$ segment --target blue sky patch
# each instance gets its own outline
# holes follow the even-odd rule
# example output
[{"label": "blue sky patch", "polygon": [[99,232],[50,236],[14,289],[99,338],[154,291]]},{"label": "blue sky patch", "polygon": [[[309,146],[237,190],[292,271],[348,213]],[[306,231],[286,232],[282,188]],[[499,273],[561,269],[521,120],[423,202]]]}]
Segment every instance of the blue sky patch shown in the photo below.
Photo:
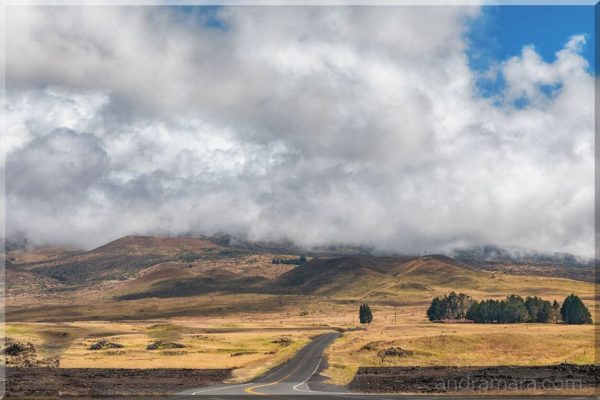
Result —
[{"label": "blue sky patch", "polygon": [[227,30],[226,23],[220,18],[219,13],[220,9],[224,6],[214,5],[204,5],[200,6],[196,5],[184,6],[178,5],[176,6],[170,6],[175,13],[180,13],[187,16],[192,16],[196,18],[199,24],[212,28],[222,30]]},{"label": "blue sky patch", "polygon": [[[468,54],[470,67],[477,72],[484,72],[494,65],[521,53],[523,46],[532,45],[545,62],[553,62],[555,58],[555,53],[564,47],[571,36],[583,34],[587,41],[581,53],[590,64],[590,71],[595,71],[594,52],[595,46],[594,27],[594,6],[484,6],[481,15],[471,22],[467,34],[469,45]],[[487,97],[497,94],[504,86],[504,79],[500,76],[495,79],[480,78],[477,83],[480,94]],[[558,87],[543,88],[545,94],[552,95]]]}]

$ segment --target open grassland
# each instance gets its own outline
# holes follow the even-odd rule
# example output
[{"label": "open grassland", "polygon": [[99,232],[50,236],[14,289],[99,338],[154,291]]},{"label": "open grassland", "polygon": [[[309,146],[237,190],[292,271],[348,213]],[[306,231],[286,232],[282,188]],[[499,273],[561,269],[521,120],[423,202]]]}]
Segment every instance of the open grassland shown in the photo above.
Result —
[{"label": "open grassland", "polygon": [[[238,327],[234,324],[213,324],[209,326],[192,321],[180,321],[176,324],[163,321],[162,323],[136,323],[86,322],[62,324],[40,323],[10,324],[6,327],[6,335],[23,342],[28,341],[35,344],[40,358],[59,356],[61,368],[192,368],[197,369],[222,368],[235,368],[233,380],[244,380],[260,374],[272,367],[287,360],[314,336],[324,332],[323,328],[307,329],[272,329],[252,328],[248,326]],[[148,350],[146,346],[159,340],[182,345],[181,348],[155,350]],[[124,346],[119,348],[110,348],[102,350],[91,350],[90,347],[102,339]]]},{"label": "open grassland", "polygon": [[[342,384],[349,382],[359,366],[429,366],[542,365],[566,362],[578,364],[594,364],[594,326],[576,326],[545,324],[433,324],[426,321],[425,312],[432,298],[454,291],[466,293],[476,299],[500,299],[512,294],[562,301],[571,293],[578,294],[593,314],[597,315],[597,284],[567,279],[473,270],[445,257],[387,258],[372,257],[317,259],[299,267],[271,263],[273,255],[234,251],[202,241],[170,241],[130,237],[84,254],[57,261],[50,257],[47,262],[17,266],[7,274],[6,335],[17,340],[35,343],[40,358],[58,358],[62,368],[234,368],[233,379],[237,381],[248,379],[289,358],[314,335],[335,329],[346,331],[327,351],[328,367],[324,372],[331,382]],[[357,328],[359,304],[368,302],[374,314],[373,323],[365,329],[347,330]],[[157,341],[174,342],[184,347],[148,351],[147,346]],[[102,339],[124,346],[90,351],[90,346]],[[389,348],[402,349],[401,355],[381,356]],[[160,262],[146,267],[146,258],[157,256]],[[57,279],[78,271],[67,284]],[[89,271],[101,271],[99,279]],[[281,338],[291,341],[282,345]]]},{"label": "open grassland", "polygon": [[418,301],[429,303],[433,297],[449,293],[450,291],[463,292],[477,299],[491,298],[500,299],[514,293],[523,296],[540,296],[548,299],[561,301],[569,294],[576,293],[584,299],[591,301],[596,297],[595,285],[591,283],[566,279],[534,276],[519,276],[483,271],[474,271],[463,269],[448,272],[432,270],[425,269],[397,276],[374,289],[368,292],[366,297],[375,299],[379,301],[398,301],[404,303],[414,303]]},{"label": "open grassland", "polygon": [[[328,368],[324,373],[329,379],[331,383],[346,384],[352,379],[358,367],[405,366],[481,366],[504,365],[553,365],[565,362],[576,364],[595,364],[595,335],[598,325],[530,324],[438,324],[426,322],[405,322],[413,320],[410,309],[398,311],[398,324],[390,326],[377,321],[364,330],[346,332],[327,349],[326,353],[329,363]],[[403,355],[386,356],[382,353],[389,348],[400,348],[408,352]]]},{"label": "open grassland", "polygon": [[[454,291],[463,292],[478,300],[490,298],[501,299],[512,293],[524,296],[538,296],[551,301],[556,300],[560,302],[571,293],[578,294],[594,313],[597,285],[587,282],[564,279],[533,276],[516,276],[489,272],[459,271],[456,282],[426,269],[415,274],[381,277],[374,273],[368,274],[368,283],[360,289],[359,280],[346,289],[328,294],[314,295],[306,294],[248,293],[229,294],[217,291],[205,293],[180,292],[177,285],[173,285],[169,293],[161,291],[160,296],[123,300],[119,296],[126,291],[122,287],[163,287],[163,278],[153,284],[146,281],[144,277],[115,283],[112,289],[99,285],[98,289],[90,288],[60,292],[54,294],[8,297],[6,301],[7,321],[40,322],[62,322],[88,320],[140,320],[185,317],[218,317],[226,318],[251,316],[259,314],[281,314],[288,318],[298,314],[302,307],[317,317],[326,313],[347,313],[345,306],[367,301],[375,306],[422,307],[415,320],[420,320],[432,298]],[[351,323],[353,312],[347,315],[344,327]]]},{"label": "open grassland", "polygon": [[[90,367],[115,368],[234,368],[234,381],[242,381],[258,375],[290,357],[314,335],[335,329],[359,329],[347,331],[327,349],[328,368],[323,372],[332,383],[345,384],[350,381],[359,366],[415,366],[448,365],[452,366],[517,365],[542,365],[562,363],[591,364],[595,363],[594,334],[595,325],[529,324],[438,324],[427,322],[425,315],[427,304],[372,303],[374,322],[363,330],[358,324],[358,301],[311,296],[270,296],[266,298],[256,295],[245,298],[246,302],[257,301],[264,312],[258,312],[246,303],[246,310],[235,296],[215,295],[204,299],[188,298],[187,306],[205,311],[217,305],[223,310],[234,307],[234,312],[221,314],[211,312],[201,317],[180,316],[167,319],[128,320],[120,322],[98,321],[76,321],[65,323],[8,323],[6,336],[34,342],[44,356],[59,356],[61,367],[81,368]],[[180,343],[185,348],[147,351],[145,346],[158,340]],[[89,350],[89,346],[102,338],[123,345],[123,349]],[[394,346],[410,351],[410,355],[383,357],[378,353]],[[292,342],[289,346],[273,343],[282,338],[289,338]],[[162,303],[163,311],[174,305]],[[159,303],[168,301],[153,299]],[[593,303],[587,302],[593,310]]]}]

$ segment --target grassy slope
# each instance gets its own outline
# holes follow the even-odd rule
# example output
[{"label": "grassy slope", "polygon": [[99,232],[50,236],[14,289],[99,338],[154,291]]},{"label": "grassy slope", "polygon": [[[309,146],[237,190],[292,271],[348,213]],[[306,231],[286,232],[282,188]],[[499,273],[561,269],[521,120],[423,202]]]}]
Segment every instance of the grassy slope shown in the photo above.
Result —
[{"label": "grassy slope", "polygon": [[[106,282],[101,286],[45,296],[23,296],[7,303],[7,317],[8,321],[67,321],[122,318],[128,319],[165,318],[189,315],[201,315],[268,312],[304,302],[308,304],[307,296],[325,297],[338,302],[367,301],[376,305],[401,306],[418,306],[425,310],[432,297],[452,291],[464,292],[478,299],[493,297],[498,299],[514,292],[523,296],[536,295],[559,301],[572,292],[577,293],[589,304],[595,299],[595,286],[590,283],[565,279],[534,276],[518,276],[471,270],[443,257],[434,257],[413,259],[364,257],[317,260],[297,268],[270,264],[270,255],[255,255],[202,259],[193,263],[167,262],[146,269],[132,278],[119,282]],[[275,280],[263,287],[269,277]],[[214,301],[215,296],[221,300]]]},{"label": "grassy slope", "polygon": [[319,260],[297,268],[281,276],[271,286],[295,293],[310,294],[319,294],[341,298],[365,299],[373,301],[416,304],[430,301],[433,296],[453,291],[464,292],[477,298],[502,297],[512,293],[523,295],[542,295],[560,300],[572,292],[577,293],[585,299],[592,300],[594,296],[594,284],[561,278],[552,278],[536,276],[516,276],[470,269],[446,257],[432,257],[405,259],[366,257],[352,258],[346,257],[336,260]]},{"label": "grassy slope", "polygon": [[[559,301],[572,292],[579,294],[594,312],[597,286],[586,282],[536,276],[519,276],[472,270],[444,257],[412,258],[345,257],[335,260],[318,260],[290,271],[292,267],[270,265],[270,255],[224,253],[218,252],[190,264],[172,261],[139,270],[127,280],[45,295],[27,295],[8,299],[7,310],[9,335],[37,340],[48,353],[62,353],[64,366],[89,365],[91,359],[103,365],[141,366],[180,365],[243,366],[239,377],[260,372],[260,366],[289,356],[294,347],[274,355],[217,356],[204,339],[194,342],[192,326],[208,330],[228,326],[236,329],[261,328],[247,332],[251,343],[274,328],[299,327],[350,327],[355,323],[359,303],[365,301],[371,304],[376,319],[366,331],[348,332],[328,350],[329,368],[325,373],[338,383],[346,381],[358,365],[471,365],[576,362],[593,362],[593,332],[591,326],[535,325],[440,325],[427,323],[424,313],[432,297],[454,290],[464,292],[476,298],[500,298],[512,293],[540,296]],[[145,242],[153,245],[145,248],[127,242],[121,250],[104,246],[93,253],[111,257],[132,251],[135,257],[151,253],[172,258],[191,248],[163,242]],[[125,353],[88,354],[84,344],[98,336],[112,336],[132,343]],[[148,340],[162,336],[191,344],[185,355],[148,353],[143,349]],[[275,280],[257,293],[241,293],[239,277],[269,278]],[[380,360],[376,351],[396,345],[414,352],[411,357]],[[136,300],[119,300],[119,296],[133,293],[145,293]],[[226,349],[260,348],[271,352],[253,342],[252,346],[233,344]],[[147,327],[165,323],[179,326],[174,330]],[[374,351],[359,351],[364,344],[378,341]],[[117,320],[128,320],[127,325],[108,322]],[[219,277],[220,281],[206,281],[211,277]],[[236,294],[222,293],[218,290],[232,291]],[[138,360],[132,364],[125,360]]]},{"label": "grassy slope", "polygon": [[[326,351],[330,366],[325,374],[333,382],[340,384],[348,383],[359,366],[430,366],[434,365],[453,366],[518,365],[545,365],[566,362],[580,364],[591,364],[595,363],[594,336],[594,325],[580,326],[533,324],[503,325],[455,324],[403,323],[398,325],[385,327],[380,324],[369,327],[366,331],[348,332]],[[377,352],[390,347],[400,347],[414,353],[403,357],[380,357]],[[368,350],[362,349],[368,342],[373,349]],[[406,319],[399,317],[401,323]]]}]

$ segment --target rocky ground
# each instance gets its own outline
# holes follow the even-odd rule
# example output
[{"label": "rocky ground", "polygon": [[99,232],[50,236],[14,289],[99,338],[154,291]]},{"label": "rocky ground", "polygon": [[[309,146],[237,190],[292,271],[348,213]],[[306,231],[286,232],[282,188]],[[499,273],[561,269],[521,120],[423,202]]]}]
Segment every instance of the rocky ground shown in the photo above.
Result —
[{"label": "rocky ground", "polygon": [[4,338],[0,338],[0,352],[4,357],[6,366],[13,367],[59,367],[59,362],[58,358],[48,358],[40,357],[34,344],[30,342],[21,342],[9,337]]},{"label": "rocky ground", "polygon": [[209,370],[181,369],[99,369],[49,368],[14,368],[8,367],[6,371],[6,377],[5,381],[7,398],[18,398],[27,399],[32,397],[55,398],[66,396],[148,396],[157,396],[174,394],[184,390],[220,383],[231,377],[232,369],[213,369]]},{"label": "rocky ground", "polygon": [[525,366],[513,367],[509,366],[487,367],[380,367],[360,368],[350,384],[350,389],[357,392],[384,393],[382,392],[411,393],[475,392],[482,393],[489,391],[527,391],[546,392],[554,390],[560,390],[565,391],[596,388],[600,382],[600,366],[594,365],[575,365],[564,364],[552,366]]}]

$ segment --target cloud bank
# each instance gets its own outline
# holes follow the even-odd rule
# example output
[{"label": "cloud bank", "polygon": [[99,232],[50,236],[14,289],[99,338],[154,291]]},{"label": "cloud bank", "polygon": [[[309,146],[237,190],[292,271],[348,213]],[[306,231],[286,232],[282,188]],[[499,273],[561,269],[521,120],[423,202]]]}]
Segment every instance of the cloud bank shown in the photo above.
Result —
[{"label": "cloud bank", "polygon": [[461,7],[228,7],[207,11],[162,7],[10,7],[6,17],[7,133],[2,145],[6,164],[6,235],[24,235],[37,243],[66,243],[90,248],[125,234],[230,233],[261,240],[289,239],[306,246],[331,243],[362,244],[397,252],[446,251],[455,247],[490,243],[593,256],[594,247],[594,143],[593,78],[581,53],[585,37],[573,35],[551,63],[543,60],[531,45],[485,74],[486,79],[503,79],[505,84],[494,97],[481,97],[475,83],[483,76],[469,68],[465,31],[479,9]]}]

